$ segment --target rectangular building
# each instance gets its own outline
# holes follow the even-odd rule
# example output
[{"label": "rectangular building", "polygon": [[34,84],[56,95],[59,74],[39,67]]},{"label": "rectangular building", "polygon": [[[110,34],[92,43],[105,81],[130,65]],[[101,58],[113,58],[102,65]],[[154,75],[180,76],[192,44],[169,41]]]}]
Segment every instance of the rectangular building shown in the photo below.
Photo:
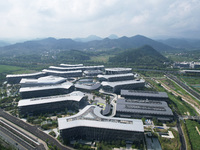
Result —
[{"label": "rectangular building", "polygon": [[24,78],[36,78],[34,79],[41,77],[46,76],[46,73],[44,72],[36,72],[38,73],[23,74],[19,74],[7,75],[6,78],[8,83],[11,84],[16,84],[20,83],[21,79]]},{"label": "rectangular building", "polygon": [[136,119],[115,118],[111,117],[106,117],[102,115],[101,114],[101,108],[97,106],[92,105],[88,105],[90,106],[87,106],[77,114],[69,117],[62,118],[58,118],[58,126],[60,133],[61,137],[65,140],[71,141],[72,140],[77,140],[81,139],[84,140],[88,140],[95,141],[93,140],[101,141],[105,141],[122,140],[136,142],[142,142],[144,137],[144,131],[143,124],[142,120]]},{"label": "rectangular building", "polygon": [[132,68],[106,68],[105,71],[106,75],[117,74],[123,74],[132,73]]},{"label": "rectangular building", "polygon": [[127,99],[134,99],[149,100],[154,100],[167,101],[169,100],[168,96],[166,92],[148,91],[134,90],[123,90],[125,89],[121,90],[121,97],[123,97]]},{"label": "rectangular building", "polygon": [[173,120],[174,116],[172,110],[170,109],[165,101],[144,100],[130,99],[119,99],[117,100],[116,115],[117,117],[121,117],[136,118],[142,118],[144,117],[148,119],[156,118],[159,120],[165,121],[169,121]]},{"label": "rectangular building", "polygon": [[61,66],[63,67],[51,66],[50,65],[49,70],[62,71],[72,71],[79,70],[83,71],[88,70],[104,70],[104,65],[100,65],[96,66],[86,66],[72,67],[65,67]]},{"label": "rectangular building", "polygon": [[142,80],[132,80],[122,81],[112,82],[108,82],[104,81],[101,83],[103,87],[103,90],[108,91],[106,92],[120,93],[121,90],[124,89],[128,90],[137,89],[144,88],[145,84],[145,81],[141,79]]},{"label": "rectangular building", "polygon": [[66,71],[59,71],[53,70],[46,69],[42,70],[42,71],[49,75],[57,76],[66,78],[75,77],[82,77],[82,71],[80,70]]},{"label": "rectangular building", "polygon": [[84,65],[82,64],[60,64],[61,67],[82,67]]},{"label": "rectangular building", "polygon": [[21,87],[27,87],[40,86],[53,85],[60,84],[66,82],[67,78],[60,77],[54,76],[47,76],[45,77],[41,77],[37,79],[32,79],[22,78],[20,82]]},{"label": "rectangular building", "polygon": [[24,87],[20,88],[19,93],[20,91],[20,95],[22,99],[33,98],[38,97],[51,96],[56,95],[67,94],[73,91],[74,91],[74,86],[71,82],[67,82],[62,84],[56,85],[43,86],[33,87]]},{"label": "rectangular building", "polygon": [[99,80],[100,81],[104,81],[113,82],[118,81],[133,80],[134,78],[134,77],[133,73],[129,73],[125,74],[118,74],[104,75],[99,75],[97,76]]},{"label": "rectangular building", "polygon": [[76,110],[76,112],[79,108],[80,103],[85,100],[85,94],[81,92],[77,91],[76,91],[66,95],[61,95],[44,97],[28,99],[24,99],[19,101],[18,105],[19,111],[21,115],[35,115],[47,113],[51,113],[57,111],[57,112],[64,111],[66,110],[64,109],[72,110]]}]

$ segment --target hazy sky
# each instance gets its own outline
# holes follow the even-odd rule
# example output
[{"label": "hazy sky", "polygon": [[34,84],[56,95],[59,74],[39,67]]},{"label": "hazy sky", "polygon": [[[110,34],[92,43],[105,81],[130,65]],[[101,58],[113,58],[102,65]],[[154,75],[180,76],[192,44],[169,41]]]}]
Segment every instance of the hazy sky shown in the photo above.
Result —
[{"label": "hazy sky", "polygon": [[115,34],[119,36],[132,36],[139,34],[151,37],[157,37],[164,36],[171,37],[200,38],[200,0],[0,0],[0,39],[15,38],[41,38],[48,37],[65,38],[86,37],[90,35],[97,35],[103,37],[109,36],[111,34]]}]

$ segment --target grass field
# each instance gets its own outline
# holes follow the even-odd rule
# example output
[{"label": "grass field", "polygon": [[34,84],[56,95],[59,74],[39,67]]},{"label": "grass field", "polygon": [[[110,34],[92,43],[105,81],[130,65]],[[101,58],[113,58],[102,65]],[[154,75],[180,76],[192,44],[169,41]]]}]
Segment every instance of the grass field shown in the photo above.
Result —
[{"label": "grass field", "polygon": [[102,62],[107,63],[109,59],[109,57],[115,56],[113,55],[101,55],[99,56],[95,56],[91,57],[91,61],[98,62]]},{"label": "grass field", "polygon": [[171,139],[160,137],[159,136],[159,140],[161,144],[162,149],[165,150],[179,150],[181,146],[181,145],[178,132],[177,131],[173,129],[168,129],[171,131],[172,131],[173,134],[175,138]]},{"label": "grass field", "polygon": [[186,125],[189,136],[190,142],[192,146],[192,149],[195,150],[200,150],[200,136],[196,128],[198,128],[200,131],[200,124],[198,122],[189,120],[186,120]]},{"label": "grass field", "polygon": [[167,92],[170,99],[170,100],[174,103],[170,105],[175,105],[172,107],[175,107],[176,111],[177,109],[178,114],[183,115],[187,115],[187,113],[188,111],[190,115],[196,115],[196,113],[194,109],[188,104],[185,102],[180,100],[175,96],[171,93],[166,91],[162,86],[158,85],[155,81],[148,79],[145,80],[150,83],[150,84],[154,86],[154,88],[158,91]]},{"label": "grass field", "polygon": [[25,70],[24,68],[15,66],[4,65],[0,65],[0,73],[3,73],[16,71]]},{"label": "grass field", "polygon": [[196,91],[199,92],[200,92],[200,78],[198,77],[183,76],[179,76],[179,79],[186,83],[187,84]]}]

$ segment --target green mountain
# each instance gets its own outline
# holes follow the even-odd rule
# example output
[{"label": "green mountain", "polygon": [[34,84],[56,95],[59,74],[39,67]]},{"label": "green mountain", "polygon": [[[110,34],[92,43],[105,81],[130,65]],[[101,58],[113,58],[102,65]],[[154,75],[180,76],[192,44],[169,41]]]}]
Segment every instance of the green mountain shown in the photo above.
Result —
[{"label": "green mountain", "polygon": [[175,48],[169,46],[159,42],[153,40],[144,36],[138,35],[131,37],[124,37],[126,36],[116,39],[111,39],[107,38],[100,40],[96,40],[88,42],[78,42],[71,39],[62,39],[48,38],[40,40],[27,41],[22,43],[18,43],[11,45],[0,47],[0,57],[6,57],[4,56],[13,57],[23,55],[42,54],[53,51],[58,52],[61,50],[69,50],[74,49],[82,51],[98,51],[116,49],[114,48],[121,49],[125,49],[136,48],[140,47],[144,45],[149,45],[153,47],[155,49],[160,52],[163,51],[173,51]]},{"label": "green mountain", "polygon": [[151,46],[145,45],[145,46],[135,49],[129,49],[122,52],[113,57],[110,57],[109,62],[117,64],[135,64],[149,66],[159,66],[163,65],[164,62],[169,62],[169,60],[153,48]]}]

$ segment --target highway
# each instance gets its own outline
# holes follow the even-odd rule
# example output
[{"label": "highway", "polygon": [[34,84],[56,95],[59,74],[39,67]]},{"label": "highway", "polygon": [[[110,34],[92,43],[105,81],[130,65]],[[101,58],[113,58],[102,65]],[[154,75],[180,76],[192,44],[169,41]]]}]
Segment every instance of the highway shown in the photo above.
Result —
[{"label": "highway", "polygon": [[177,121],[177,128],[179,133],[181,145],[181,150],[187,150],[185,137],[184,136],[181,126],[180,122],[179,117],[175,111],[174,115],[175,113],[175,117]]},{"label": "highway", "polygon": [[185,90],[191,95],[197,99],[199,102],[200,100],[200,94],[198,93],[192,89],[187,85],[181,81],[176,77],[170,74],[166,74],[166,76],[175,82]]},{"label": "highway", "polygon": [[[39,129],[35,126],[33,126],[24,122],[18,118],[15,117],[10,115],[2,110],[1,108],[0,111],[0,117],[2,117],[18,126],[24,129],[37,137],[42,140],[45,141],[48,139],[48,143],[52,143],[51,144],[56,146],[58,148],[62,150],[72,150],[73,148],[66,146],[63,145],[57,140],[51,136],[45,133]],[[45,149],[43,145],[43,148],[40,147],[40,149]],[[39,149],[38,147],[37,149]]]},{"label": "highway", "polygon": [[20,150],[34,150],[37,148],[31,145],[27,142],[23,140],[23,139],[18,136],[14,134],[4,127],[0,126],[0,135],[2,139],[8,143],[9,143],[15,147]]}]

